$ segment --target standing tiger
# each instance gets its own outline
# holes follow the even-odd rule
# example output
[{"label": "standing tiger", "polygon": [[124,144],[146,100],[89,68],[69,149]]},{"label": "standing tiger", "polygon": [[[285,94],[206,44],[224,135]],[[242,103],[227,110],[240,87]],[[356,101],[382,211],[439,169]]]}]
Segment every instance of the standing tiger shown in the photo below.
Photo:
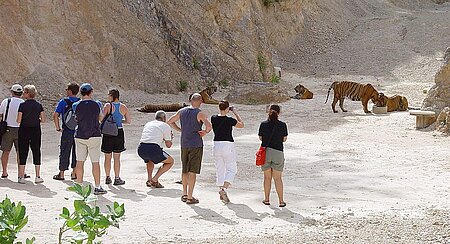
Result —
[{"label": "standing tiger", "polygon": [[337,110],[335,108],[336,103],[339,101],[339,106],[344,113],[348,111],[344,109],[343,105],[345,97],[349,98],[353,101],[361,101],[365,113],[370,113],[367,107],[369,99],[373,101],[375,104],[378,98],[378,93],[375,89],[371,84],[362,84],[354,82],[348,81],[334,81],[331,85],[328,91],[327,97],[325,103],[327,103],[330,92],[332,88],[334,91],[334,99],[331,106],[334,113],[337,113]]},{"label": "standing tiger", "polygon": [[387,106],[387,112],[398,111],[404,111],[408,110],[408,102],[406,97],[398,95],[393,95],[395,96],[389,97],[385,96],[383,93],[379,93],[378,100],[376,104],[375,102],[376,105],[381,107],[383,106]]}]

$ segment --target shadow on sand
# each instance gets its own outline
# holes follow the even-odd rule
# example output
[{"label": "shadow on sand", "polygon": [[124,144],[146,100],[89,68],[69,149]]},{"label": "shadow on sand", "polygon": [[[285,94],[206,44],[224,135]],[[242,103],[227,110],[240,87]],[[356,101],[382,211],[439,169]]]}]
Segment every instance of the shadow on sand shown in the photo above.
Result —
[{"label": "shadow on sand", "polygon": [[52,191],[43,184],[34,184],[32,180],[28,180],[25,184],[20,184],[16,182],[12,181],[8,179],[2,179],[1,182],[0,187],[5,187],[21,191],[26,191],[28,195],[40,198],[51,198],[56,195],[57,195],[57,192]]}]

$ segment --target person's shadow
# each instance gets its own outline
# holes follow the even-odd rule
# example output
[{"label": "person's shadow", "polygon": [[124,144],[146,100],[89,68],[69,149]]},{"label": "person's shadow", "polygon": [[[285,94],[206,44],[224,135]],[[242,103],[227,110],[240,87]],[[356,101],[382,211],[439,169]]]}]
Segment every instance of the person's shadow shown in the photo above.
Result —
[{"label": "person's shadow", "polygon": [[210,209],[202,208],[193,204],[187,206],[191,207],[197,214],[197,216],[190,217],[192,218],[204,220],[216,223],[230,225],[235,225],[239,224],[237,222],[230,219],[226,218],[214,211]]},{"label": "person's shadow", "polygon": [[121,186],[117,186],[110,185],[109,188],[109,192],[113,193],[115,194],[114,198],[127,199],[131,200],[132,201],[137,202],[141,201],[147,197],[147,195],[140,193],[136,192],[136,190],[132,189],[128,189]]},{"label": "person's shadow", "polygon": [[155,197],[159,197],[174,198],[181,198],[182,192],[181,190],[177,189],[168,189],[164,188],[154,189],[152,188],[147,194]]},{"label": "person's shadow", "polygon": [[248,219],[252,221],[262,221],[265,217],[269,215],[268,213],[258,213],[254,212],[251,208],[244,204],[239,204],[231,203],[231,202],[225,205],[231,210],[234,211],[237,217],[245,219]]},{"label": "person's shadow", "polygon": [[8,179],[2,179],[1,182],[0,187],[5,187],[20,191],[26,191],[28,195],[33,196],[40,198],[53,198],[53,196],[57,195],[57,192],[53,191],[48,188],[42,183],[38,184],[33,184],[31,180],[25,183],[27,184],[20,184],[16,182],[14,182]]},{"label": "person's shadow", "polygon": [[274,212],[273,217],[278,218],[291,223],[298,224],[314,225],[317,221],[311,218],[307,218],[298,213],[292,211],[285,207],[281,208],[279,208],[271,206],[270,208],[275,211]]}]

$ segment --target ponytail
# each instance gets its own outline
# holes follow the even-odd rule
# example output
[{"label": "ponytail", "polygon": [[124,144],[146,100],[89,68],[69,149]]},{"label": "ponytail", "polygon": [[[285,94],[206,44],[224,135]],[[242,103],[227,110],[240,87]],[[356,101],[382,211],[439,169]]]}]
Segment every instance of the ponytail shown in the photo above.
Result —
[{"label": "ponytail", "polygon": [[269,112],[269,116],[268,120],[272,122],[277,121],[278,121],[278,116],[280,112],[280,106],[278,105],[271,105],[270,108]]}]

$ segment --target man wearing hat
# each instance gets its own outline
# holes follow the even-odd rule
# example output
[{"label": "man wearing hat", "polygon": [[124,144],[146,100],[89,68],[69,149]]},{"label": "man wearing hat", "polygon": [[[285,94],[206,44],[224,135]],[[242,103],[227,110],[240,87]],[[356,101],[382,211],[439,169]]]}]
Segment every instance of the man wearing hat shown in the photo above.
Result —
[{"label": "man wearing hat", "polygon": [[96,195],[108,193],[100,185],[100,167],[99,162],[101,153],[100,149],[101,145],[101,139],[100,122],[102,115],[102,104],[98,101],[92,100],[93,89],[90,83],[85,83],[80,86],[81,100],[73,104],[73,109],[75,113],[77,122],[77,127],[75,133],[76,152],[77,162],[75,172],[77,179],[76,181],[81,184],[83,181],[84,163],[88,156],[89,155],[92,165],[92,171],[95,183],[94,194]]},{"label": "man wearing hat", "polygon": [[3,100],[0,105],[0,117],[7,122],[7,129],[6,133],[2,136],[1,145],[1,150],[3,151],[1,156],[2,166],[2,173],[1,178],[7,178],[8,176],[7,168],[10,152],[14,144],[16,152],[16,157],[18,161],[18,153],[17,155],[18,147],[18,137],[19,123],[17,123],[17,117],[19,105],[25,101],[20,98],[23,93],[23,87],[19,84],[15,84],[10,88],[11,93],[11,97]]}]

